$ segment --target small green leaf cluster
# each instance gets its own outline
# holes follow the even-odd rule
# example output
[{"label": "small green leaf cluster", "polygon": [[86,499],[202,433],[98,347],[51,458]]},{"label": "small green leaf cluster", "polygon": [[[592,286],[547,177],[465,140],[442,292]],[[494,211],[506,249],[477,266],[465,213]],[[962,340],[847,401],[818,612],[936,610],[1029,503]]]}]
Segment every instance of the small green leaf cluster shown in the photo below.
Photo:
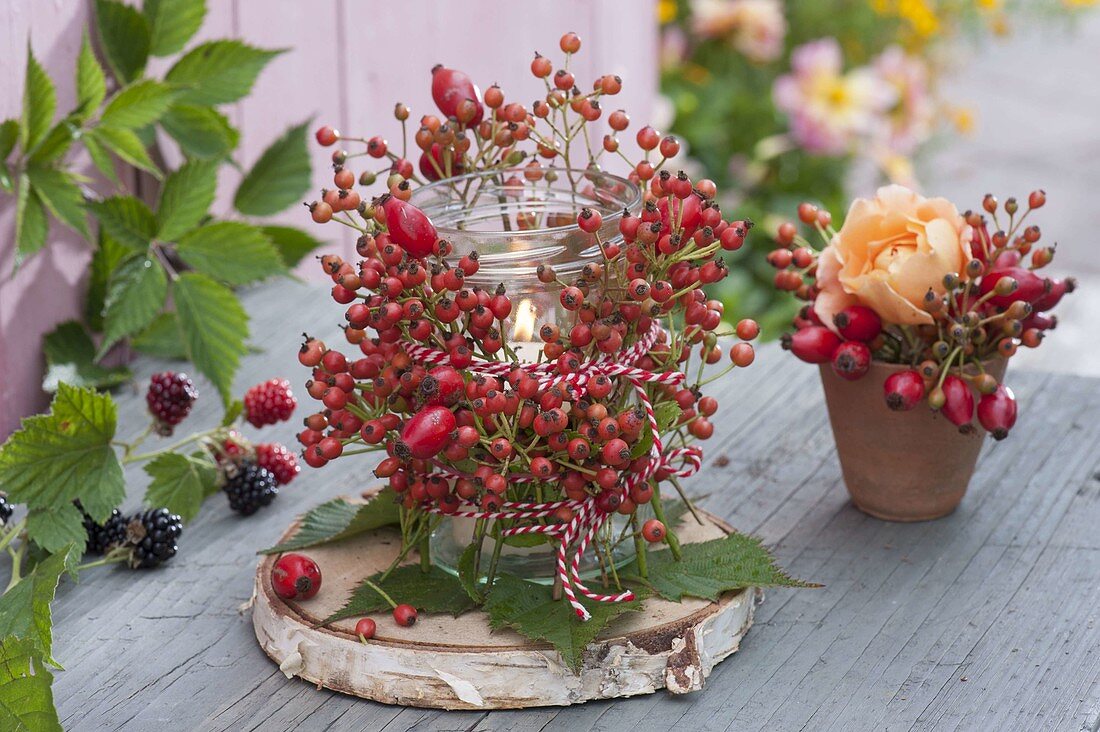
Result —
[{"label": "small green leaf cluster", "polygon": [[[147,0],[140,9],[119,0],[94,0],[98,56],[86,33],[76,63],[76,97],[73,109],[58,118],[57,87],[28,44],[21,117],[0,122],[0,192],[16,197],[16,266],[42,250],[49,239],[50,221],[56,221],[95,245],[84,317],[91,332],[103,333],[96,348],[87,349],[93,335],[68,323],[47,347],[47,389],[63,379],[101,388],[126,379],[126,370],[101,367],[98,362],[118,342],[128,338],[137,349],[189,360],[214,383],[228,405],[230,385],[248,336],[248,317],[231,288],[285,273],[320,242],[297,228],[262,225],[252,219],[272,215],[299,200],[311,183],[304,123],[291,127],[268,147],[237,185],[230,217],[221,219],[212,212],[223,167],[234,162],[241,136],[220,108],[246,98],[263,69],[284,51],[257,48],[237,40],[210,40],[188,46],[206,16],[206,0]],[[161,79],[146,74],[146,67],[153,57],[179,56]],[[76,170],[74,161],[83,151],[102,177],[89,178]],[[164,145],[175,145],[184,162],[176,169],[165,168]],[[140,174],[142,196],[131,189]],[[119,175],[129,167],[141,173]]]}]

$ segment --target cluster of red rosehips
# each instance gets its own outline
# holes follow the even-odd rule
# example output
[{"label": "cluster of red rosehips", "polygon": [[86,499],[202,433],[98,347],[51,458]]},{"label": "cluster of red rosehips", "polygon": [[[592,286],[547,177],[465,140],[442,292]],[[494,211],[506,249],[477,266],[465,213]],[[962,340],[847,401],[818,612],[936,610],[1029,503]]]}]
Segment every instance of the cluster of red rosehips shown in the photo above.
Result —
[{"label": "cluster of red rosehips", "polygon": [[[423,212],[410,202],[410,181],[420,181],[406,155],[396,156],[382,138],[365,139],[367,156],[390,158],[388,192],[367,202],[352,190],[357,180],[346,164],[355,156],[339,149],[334,155],[336,189],[309,206],[316,222],[339,221],[360,231],[355,263],[327,254],[319,262],[333,282],[332,298],[346,307],[346,341],[361,352],[352,357],[307,336],[298,357],[313,373],[305,388],[324,408],[308,416],[300,436],[306,463],[317,468],[342,455],[382,449],[387,454],[375,471],[400,495],[407,510],[432,507],[450,513],[466,502],[492,511],[505,500],[594,499],[601,511],[633,514],[637,506],[660,501],[655,489],[668,470],[625,491],[623,478],[640,470],[647,459],[648,417],[629,384],[603,374],[547,388],[511,350],[504,335],[514,304],[503,284],[490,291],[465,284],[480,268],[476,252],[457,257]],[[646,371],[691,373],[692,357],[711,365],[723,359],[718,336],[737,332],[729,367],[750,365],[758,326],[748,319],[723,332],[723,304],[707,298],[701,287],[727,275],[722,253],[740,248],[752,222],[723,220],[713,183],[660,169],[666,158],[678,152],[678,143],[645,126],[636,136],[644,158],[632,166],[632,181],[645,184],[643,209],[622,214],[615,238],[600,235],[604,215],[589,207],[550,225],[575,225],[602,253],[566,282],[550,265],[538,268],[539,281],[558,294],[566,319],[541,324],[538,362],[560,377],[583,374],[591,362],[628,351],[661,324],[650,348],[633,365]],[[465,171],[501,168],[530,182],[558,173],[535,160],[516,169],[525,156],[516,144],[530,139],[538,156],[569,168],[570,143],[601,117],[600,98],[619,92],[619,78],[601,76],[586,95],[576,88],[572,74],[537,55],[531,71],[546,83],[547,95],[529,110],[493,86],[482,95],[463,73],[437,66],[433,71],[432,94],[445,119],[426,114],[414,139],[423,152],[418,167],[424,179],[448,178]],[[665,428],[667,450],[711,437],[717,400],[702,395],[700,380],[676,385],[646,384],[647,398],[659,412],[664,404],[676,404],[676,415]],[[601,152],[622,153],[614,134],[607,135],[602,151],[588,150],[588,169],[597,170]],[[634,535],[652,541],[664,540],[669,529],[653,520]],[[446,355],[434,362],[417,361],[407,348],[418,343]],[[429,531],[426,522],[404,522],[406,546]],[[483,361],[515,364],[493,375],[468,370]],[[322,146],[349,139],[324,126],[316,134]],[[630,121],[621,110],[608,117],[613,133],[623,131]],[[575,34],[564,35],[560,47],[569,56],[581,46]],[[512,230],[525,228],[525,211],[510,212]],[[409,108],[398,104],[396,117],[404,123]],[[372,183],[376,173],[363,173],[357,182]],[[567,507],[556,518],[570,520]]]},{"label": "cluster of red rosehips", "polygon": [[[852,304],[835,315],[831,327],[821,321],[812,305],[818,293],[816,275],[818,254],[790,221],[779,226],[776,240],[779,245],[767,258],[776,269],[775,286],[809,302],[794,319],[795,332],[783,336],[783,347],[808,363],[830,363],[835,374],[850,381],[864,377],[873,361],[911,365],[910,369],[894,372],[883,382],[886,405],[897,411],[911,410],[924,400],[965,433],[973,431],[973,418],[996,439],[1003,439],[1015,424],[1017,409],[1013,392],[983,368],[990,358],[1010,358],[1020,345],[1038,348],[1046,331],[1055,328],[1058,318],[1048,313],[1075,285],[1073,278],[1051,279],[1036,273],[1052,261],[1055,248],[1034,246],[1042,237],[1038,225],[1022,226],[1026,216],[1046,203],[1044,191],[1031,192],[1027,207],[1017,219],[1019,203],[1010,197],[1002,207],[1009,217],[1006,230],[999,227],[997,198],[986,194],[981,207],[999,229],[991,235],[986,215],[970,210],[962,216],[973,231],[970,259],[964,273],[950,273],[943,279],[943,296],[930,289],[921,303],[934,324],[910,326],[884,323],[872,308]],[[835,234],[830,212],[805,202],[798,208],[799,221],[816,230],[827,244]]]}]

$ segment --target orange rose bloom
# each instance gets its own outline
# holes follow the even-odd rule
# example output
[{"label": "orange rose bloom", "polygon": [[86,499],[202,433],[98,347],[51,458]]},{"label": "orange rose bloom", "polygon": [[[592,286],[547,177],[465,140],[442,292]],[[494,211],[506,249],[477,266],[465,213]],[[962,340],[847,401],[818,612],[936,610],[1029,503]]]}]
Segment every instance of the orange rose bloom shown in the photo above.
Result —
[{"label": "orange rose bloom", "polygon": [[814,304],[816,315],[834,331],[833,316],[849,305],[859,304],[872,308],[886,323],[912,325],[933,323],[933,318],[920,306],[929,288],[941,295],[945,292],[943,278],[949,272],[965,277],[965,266],[971,258],[971,230],[952,203],[942,198],[926,198],[902,186],[892,185],[878,189],[875,199],[856,199],[852,204],[842,227],[822,253],[818,261],[817,281],[820,292]]}]

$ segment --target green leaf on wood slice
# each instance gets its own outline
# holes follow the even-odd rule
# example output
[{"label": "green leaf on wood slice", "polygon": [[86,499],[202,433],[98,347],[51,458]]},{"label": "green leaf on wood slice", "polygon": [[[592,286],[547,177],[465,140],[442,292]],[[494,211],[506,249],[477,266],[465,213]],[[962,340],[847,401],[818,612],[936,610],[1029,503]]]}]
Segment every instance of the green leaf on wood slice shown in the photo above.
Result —
[{"label": "green leaf on wood slice", "polygon": [[294,536],[282,543],[260,552],[264,554],[275,554],[340,541],[371,530],[399,524],[399,506],[392,491],[385,488],[366,503],[350,502],[343,499],[334,499],[317,506],[304,515]]},{"label": "green leaf on wood slice", "polygon": [[217,482],[217,469],[208,459],[200,459],[174,452],[160,455],[144,466],[144,470],[152,479],[145,494],[144,503],[153,506],[165,506],[173,513],[179,514],[185,522],[192,520],[198,513],[204,498]]},{"label": "green leaf on wood slice", "polygon": [[35,653],[33,643],[13,637],[0,639],[0,729],[12,732],[61,732],[62,730],[54,704],[51,687],[53,678],[41,657]]},{"label": "green leaf on wood slice", "polygon": [[38,655],[54,666],[60,666],[52,659],[52,624],[51,605],[61,576],[67,571],[69,553],[78,553],[77,546],[70,544],[57,553],[51,555],[35,566],[33,571],[0,597],[0,637],[28,641]]},{"label": "green leaf on wood slice", "polygon": [[668,549],[647,553],[647,579],[641,579],[636,562],[620,571],[620,575],[646,584],[666,599],[678,602],[686,595],[714,601],[724,592],[750,587],[770,587],[775,586],[812,588],[821,586],[793,578],[776,565],[775,560],[759,539],[734,532],[723,538],[704,542],[681,545],[682,557],[678,562]]},{"label": "green leaf on wood slice", "polygon": [[47,552],[55,552],[70,544],[78,546],[82,552],[87,539],[81,512],[71,502],[47,508],[33,508],[28,512],[26,530],[28,538],[36,545]]},{"label": "green leaf on wood slice", "polygon": [[223,285],[203,274],[190,272],[181,275],[173,284],[172,290],[180,326],[189,357],[197,369],[216,386],[225,405],[230,404],[233,378],[239,366],[240,357],[248,351],[245,344],[248,334],[248,316],[233,292]]},{"label": "green leaf on wood slice", "polygon": [[169,360],[187,360],[187,353],[177,316],[171,312],[159,314],[148,327],[131,338],[129,343],[130,347],[144,354]]},{"label": "green leaf on wood slice", "polygon": [[205,0],[146,0],[143,4],[143,12],[151,28],[151,53],[156,56],[167,56],[179,52],[201,27],[206,13]]},{"label": "green leaf on wood slice", "polygon": [[137,9],[118,0],[95,0],[95,19],[99,42],[109,65],[121,81],[128,82],[140,76],[148,59],[151,41],[151,35],[148,21]]},{"label": "green leaf on wood slice", "polygon": [[238,146],[240,134],[229,122],[227,118],[212,107],[189,104],[174,104],[160,121],[161,126],[173,138],[188,157],[203,159],[219,159],[227,155]]},{"label": "green leaf on wood slice", "polygon": [[101,124],[131,129],[137,129],[157,121],[166,113],[179,92],[170,85],[150,79],[140,79],[133,82],[114,95],[107,104],[101,116]]},{"label": "green leaf on wood slice", "polygon": [[30,153],[44,139],[52,124],[57,104],[56,90],[52,81],[42,65],[38,62],[28,43],[27,52],[22,117],[19,131],[21,147],[25,153]]},{"label": "green leaf on wood slice", "polygon": [[106,232],[118,243],[132,250],[145,252],[156,233],[157,224],[155,216],[145,203],[132,196],[115,196],[98,201],[88,202],[88,207]]},{"label": "green leaf on wood slice", "polygon": [[100,358],[119,340],[136,333],[148,326],[163,308],[167,297],[167,277],[159,263],[150,257],[138,256],[119,267],[112,277],[105,304],[104,333],[96,358]]},{"label": "green leaf on wood slice", "polygon": [[[382,571],[367,578],[384,591],[398,604],[408,604],[426,613],[447,613],[455,617],[475,607],[476,603],[467,593],[458,578],[435,565],[427,572],[423,572],[418,564],[410,564],[396,568],[385,580],[381,579]],[[389,610],[391,605],[376,590],[364,582],[355,589],[345,606],[325,619],[325,624],[344,618]]]},{"label": "green leaf on wood slice", "polygon": [[109,150],[126,163],[148,172],[157,178],[161,178],[161,173],[150,157],[144,144],[134,131],[128,129],[106,126],[98,126],[89,131],[84,140],[92,140]]},{"label": "green leaf on wood slice", "polygon": [[134,254],[132,250],[120,244],[100,226],[97,238],[98,242],[91,261],[88,286],[84,307],[84,318],[92,332],[101,332],[104,327],[103,319],[106,299],[111,279],[121,262]]},{"label": "green leaf on wood slice", "polygon": [[283,226],[264,226],[260,229],[266,234],[278,251],[283,262],[288,268],[292,268],[296,265],[306,256],[322,246],[323,242],[315,238],[301,229]]},{"label": "green leaf on wood slice", "polygon": [[117,424],[116,406],[109,395],[61,383],[47,413],[24,418],[20,427],[0,449],[0,486],[14,503],[25,503],[31,508],[52,509],[80,498],[86,511],[96,520],[104,520],[126,495],[122,470],[111,444]]},{"label": "green leaf on wood slice", "polygon": [[82,37],[82,45],[77,59],[76,76],[76,91],[78,108],[75,112],[80,119],[86,119],[96,112],[105,99],[107,90],[105,74],[96,57],[87,33]]},{"label": "green leaf on wood slice", "polygon": [[33,189],[28,175],[24,172],[19,178],[17,189],[15,234],[17,247],[15,261],[16,266],[29,257],[41,250],[45,245],[49,226],[45,208]]},{"label": "green leaf on wood slice", "polygon": [[68,321],[59,325],[44,337],[43,347],[46,363],[46,370],[43,380],[43,390],[51,393],[56,391],[62,382],[75,386],[103,389],[111,389],[129,381],[132,375],[126,366],[105,367],[95,363],[96,351],[93,341],[83,324],[76,321]]},{"label": "green leaf on wood slice", "polygon": [[248,95],[258,75],[273,58],[284,51],[280,50],[270,51],[253,47],[237,40],[216,40],[201,44],[193,48],[175,63],[164,79],[185,88],[180,101],[193,104],[208,105],[219,105],[234,102]]},{"label": "green leaf on wood slice", "polygon": [[310,187],[312,175],[309,155],[306,143],[306,128],[308,122],[289,129],[268,147],[241,182],[234,197],[234,207],[246,215],[267,216],[274,214],[299,201]]},{"label": "green leaf on wood slice", "polygon": [[550,587],[526,581],[513,575],[505,574],[496,578],[487,598],[485,606],[492,629],[510,628],[530,639],[550,643],[560,654],[564,663],[575,672],[579,671],[586,646],[617,617],[625,612],[639,610],[647,593],[643,588],[636,592],[640,599],[629,602],[612,603],[584,602],[592,617],[586,622],[579,619],[571,606],[564,600],[553,600]]},{"label": "green leaf on wood slice", "polygon": [[232,285],[242,285],[275,275],[285,273],[286,269],[272,243],[260,228],[240,222],[217,222],[192,230],[178,240],[176,248],[178,254],[192,268]]},{"label": "green leaf on wood slice", "polygon": [[470,599],[479,604],[483,601],[480,592],[478,558],[478,542],[471,542],[464,550],[460,556],[457,566],[460,583]]},{"label": "green leaf on wood slice", "polygon": [[217,164],[211,161],[190,161],[171,173],[165,178],[158,204],[157,213],[158,228],[157,238],[162,241],[175,241],[198,225],[206,215],[215,197],[217,182]]},{"label": "green leaf on wood slice", "polygon": [[78,186],[68,174],[56,169],[32,165],[27,167],[27,175],[38,197],[54,217],[87,238],[89,235],[82,192]]}]

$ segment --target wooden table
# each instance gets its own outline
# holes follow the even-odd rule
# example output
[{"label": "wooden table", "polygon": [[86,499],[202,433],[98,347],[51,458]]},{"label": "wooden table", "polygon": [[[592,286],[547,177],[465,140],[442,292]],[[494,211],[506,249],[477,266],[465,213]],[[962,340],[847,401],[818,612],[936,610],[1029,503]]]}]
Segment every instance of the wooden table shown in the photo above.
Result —
[{"label": "wooden table", "polygon": [[[76,585],[64,582],[55,605],[55,656],[67,669],[56,674],[55,695],[66,729],[187,730],[315,730],[682,729],[869,729],[1096,730],[1100,722],[1100,452],[1100,380],[1023,371],[1009,376],[1021,404],[1021,420],[1009,440],[989,445],[960,510],[939,522],[904,525],[877,521],[851,507],[841,480],[816,371],[768,345],[751,368],[727,378],[715,391],[724,409],[703,470],[689,485],[707,509],[765,540],[794,575],[826,584],[822,590],[770,590],[740,651],[716,668],[703,692],[679,698],[662,693],[619,701],[517,712],[438,712],[381,705],[323,690],[284,677],[257,646],[247,610],[257,549],[271,545],[296,514],[333,495],[359,492],[371,479],[365,460],[340,460],[321,472],[307,469],[271,506],[252,518],[239,519],[217,495],[185,530],[177,557],[160,570],[136,573],[116,567],[92,570]],[[339,308],[323,299],[321,287],[281,283],[247,294],[254,344],[264,351],[247,356],[237,381],[238,390],[272,376],[306,379],[294,356],[301,330],[338,343]],[[144,402],[136,390],[119,396],[121,433],[136,432],[144,425]],[[200,382],[201,398],[188,424],[196,427],[212,425],[221,413],[212,389]],[[128,510],[137,507],[146,481],[141,469],[130,469]],[[294,423],[251,434],[293,443]],[[135,365],[138,383],[167,364],[140,359]]]}]

